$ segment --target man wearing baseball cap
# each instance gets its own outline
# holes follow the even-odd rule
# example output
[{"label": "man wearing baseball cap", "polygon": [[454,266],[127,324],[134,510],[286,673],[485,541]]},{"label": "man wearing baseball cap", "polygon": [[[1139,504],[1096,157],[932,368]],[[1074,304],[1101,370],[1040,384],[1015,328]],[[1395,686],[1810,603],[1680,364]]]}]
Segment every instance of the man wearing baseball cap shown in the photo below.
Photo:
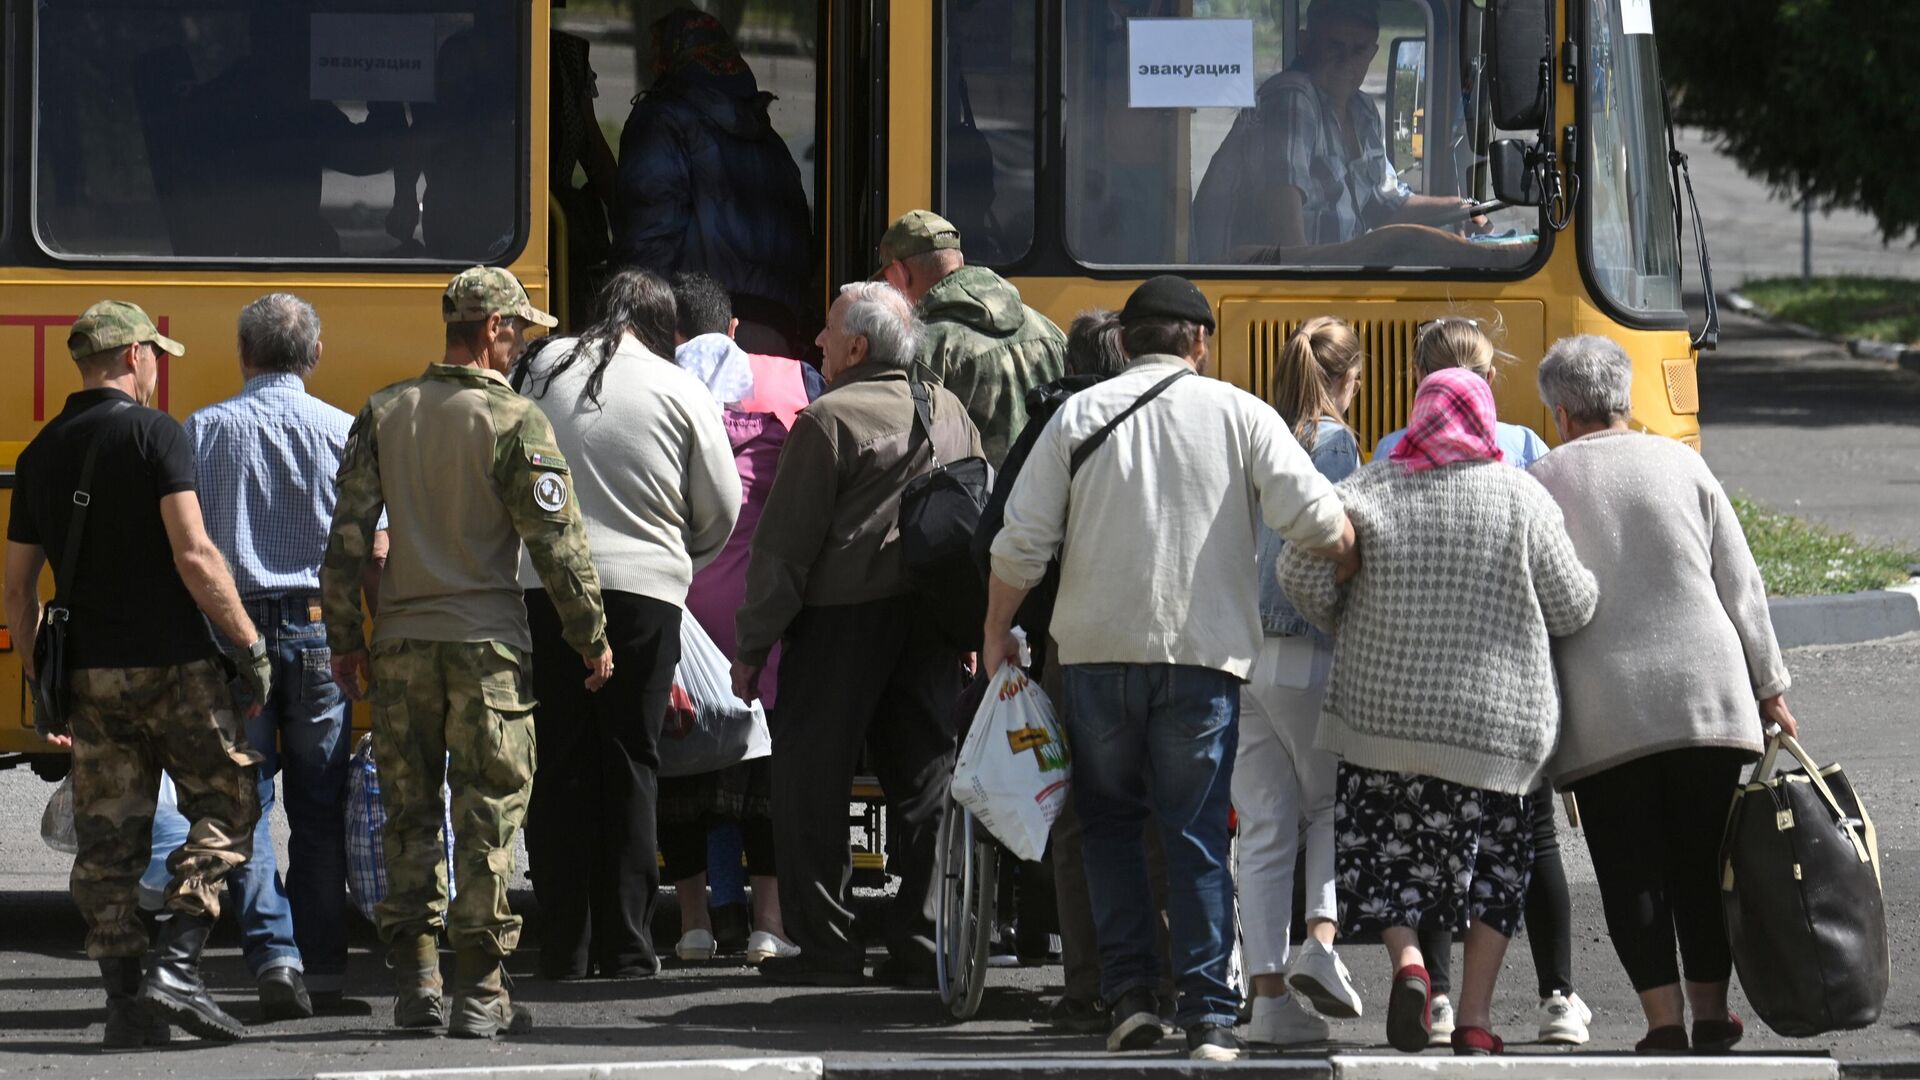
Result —
[{"label": "man wearing baseball cap", "polygon": [[926,210],[912,210],[895,221],[882,236],[878,250],[880,269],[875,273],[912,299],[926,332],[914,378],[937,381],[962,401],[980,434],[985,458],[997,469],[1027,420],[1026,394],[1060,376],[1064,369],[1066,337],[1053,322],[1023,303],[1016,287],[987,267],[966,265],[957,228],[943,217]]},{"label": "man wearing baseball cap", "polygon": [[[375,914],[396,980],[395,1025],[413,1030],[447,1025],[450,1035],[483,1038],[532,1026],[527,1009],[509,1002],[501,963],[518,943],[522,921],[507,906],[514,834],[527,812],[534,762],[533,700],[528,690],[531,641],[518,573],[523,542],[560,616],[564,640],[583,657],[588,689],[596,691],[613,671],[597,577],[566,461],[540,408],[512,390],[504,375],[531,325],[553,327],[557,320],[533,307],[521,283],[504,268],[474,267],[453,278],[441,300],[446,352],[421,375],[372,394],[349,435],[321,578],[322,603],[335,680],[350,697],[363,696],[362,678],[372,677],[372,722],[387,821],[384,853],[389,892]],[[381,574],[371,649],[362,636],[361,577],[383,507],[388,514],[389,555]],[[455,899],[449,905],[442,866],[443,774],[453,793]],[[455,952],[456,975],[451,1015],[443,1002],[437,940],[443,927]]]},{"label": "man wearing baseball cap", "polygon": [[1101,958],[1103,999],[1112,1003],[1109,1051],[1141,1049],[1162,1037],[1156,988],[1163,978],[1153,933],[1142,827],[1157,817],[1166,846],[1170,924],[1180,1023],[1195,1060],[1233,1060],[1244,1049],[1234,1033],[1240,997],[1226,979],[1234,929],[1227,826],[1241,693],[1261,643],[1259,575],[1275,569],[1256,565],[1254,510],[1284,538],[1357,570],[1352,531],[1338,497],[1270,405],[1227,383],[1204,377],[1215,319],[1208,299],[1186,279],[1164,274],[1138,286],[1120,314],[1127,370],[1066,400],[1042,432],[1005,507],[1005,524],[993,543],[981,670],[991,673],[1016,652],[1009,626],[1025,595],[1059,558],[1060,582],[1052,624],[1065,690],[1064,715],[1076,759],[1073,789]]},{"label": "man wearing baseball cap", "polygon": [[[135,1050],[169,1041],[169,1019],[203,1038],[232,1041],[245,1029],[210,998],[198,972],[198,960],[219,913],[221,881],[249,858],[258,810],[251,750],[208,619],[229,642],[249,643],[237,671],[255,703],[267,700],[271,673],[263,639],[246,613],[225,562],[202,523],[192,446],[178,421],[148,406],[158,385],[160,354],[183,357],[184,346],[161,333],[141,307],[105,300],[85,310],[67,340],[83,386],[19,455],[6,550],[6,615],[17,636],[37,647],[21,657],[27,678],[62,679],[63,715],[36,715],[36,726],[51,743],[71,747],[75,824],[79,845],[70,885],[87,927],[86,952],[99,963],[109,999],[103,1049]],[[151,969],[141,970],[149,936],[137,918],[137,884],[150,856],[150,839],[162,768],[172,775],[191,827],[186,841],[170,860],[171,876]],[[44,614],[36,585],[49,551],[54,553],[55,598]],[[58,625],[66,628],[64,661],[56,671],[46,650]]]}]

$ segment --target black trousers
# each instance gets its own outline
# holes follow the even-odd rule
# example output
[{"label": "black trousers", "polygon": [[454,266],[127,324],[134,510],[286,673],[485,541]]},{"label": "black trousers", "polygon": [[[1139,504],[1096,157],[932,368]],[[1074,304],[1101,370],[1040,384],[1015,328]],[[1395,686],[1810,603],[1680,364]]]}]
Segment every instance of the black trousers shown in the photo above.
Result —
[{"label": "black trousers", "polygon": [[526,831],[532,881],[541,912],[539,973],[550,978],[581,977],[596,969],[603,976],[651,975],[659,968],[650,931],[661,883],[656,854],[657,747],[680,652],[680,607],[635,593],[602,592],[616,674],[596,693],[584,689],[585,669],[577,652],[563,640],[557,613],[543,590],[525,594],[534,645],[532,686],[536,699],[537,764]]},{"label": "black trousers", "polygon": [[[1525,900],[1524,925],[1537,976],[1538,992],[1543,999],[1555,992],[1573,993],[1570,898],[1564,866],[1560,854],[1554,808],[1554,791],[1544,787],[1526,800],[1532,817],[1534,854],[1531,876]],[[1442,931],[1422,931],[1418,939],[1434,994],[1450,993],[1451,950],[1452,936]]]},{"label": "black trousers", "polygon": [[1673,984],[1681,977],[1675,958],[1675,939],[1688,981],[1710,983],[1729,980],[1732,964],[1719,889],[1718,857],[1730,806],[1743,766],[1752,756],[1739,749],[1691,747],[1647,755],[1592,775],[1575,785],[1611,941],[1637,993]]},{"label": "black trousers", "polygon": [[851,605],[805,607],[789,628],[780,665],[777,707],[771,721],[775,847],[783,920],[790,939],[815,966],[859,970],[864,956],[847,902],[851,868],[848,829],[849,791],[864,745],[889,802],[891,872],[903,878],[889,916],[886,946],[899,963],[931,966],[934,960],[929,900],[939,821],[957,747],[950,711],[962,687],[961,657],[937,637],[917,597],[907,596]]}]

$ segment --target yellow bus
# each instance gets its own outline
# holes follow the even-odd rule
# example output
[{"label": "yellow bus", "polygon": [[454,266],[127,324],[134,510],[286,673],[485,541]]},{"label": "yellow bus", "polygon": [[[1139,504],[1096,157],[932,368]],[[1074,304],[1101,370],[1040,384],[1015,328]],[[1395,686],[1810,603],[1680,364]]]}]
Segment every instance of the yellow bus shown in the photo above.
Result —
[{"label": "yellow bus", "polygon": [[[1696,342],[1682,304],[1681,235],[1648,0],[1364,0],[1370,35],[1342,45],[1383,135],[1379,146],[1349,147],[1397,191],[1458,201],[1485,223],[1365,221],[1353,236],[1318,235],[1310,245],[1250,234],[1217,251],[1201,236],[1202,187],[1267,83],[1301,66],[1314,4],[1306,0],[702,0],[735,36],[800,172],[814,219],[812,249],[802,252],[823,312],[833,284],[868,277],[879,232],[900,212],[929,206],[958,224],[967,257],[1013,279],[1029,303],[1062,324],[1086,307],[1117,307],[1144,277],[1171,271],[1196,280],[1218,308],[1214,374],[1264,394],[1284,336],[1303,318],[1330,312],[1355,322],[1368,346],[1367,377],[1353,416],[1365,449],[1402,422],[1413,390],[1407,371],[1415,327],[1440,314],[1483,319],[1515,362],[1496,389],[1503,418],[1552,434],[1532,387],[1532,366],[1553,338],[1587,331],[1618,339],[1636,359],[1635,419],[1647,429],[1697,444]],[[293,291],[313,302],[325,322],[326,352],[311,389],[351,412],[378,386],[413,373],[440,352],[437,298],[450,274],[476,262],[510,266],[539,303],[577,325],[600,243],[579,242],[581,174],[554,152],[556,123],[578,132],[584,107],[611,146],[651,71],[649,24],[688,0],[51,0],[5,4],[3,137],[11,165],[0,177],[0,351],[11,360],[0,408],[0,488],[11,487],[14,458],[78,384],[64,348],[66,324],[97,298],[138,301],[190,352],[163,367],[157,405],[181,417],[238,389],[233,317],[265,291]],[[16,650],[28,646],[0,628],[0,765],[53,765],[31,726]],[[583,45],[595,78],[563,77],[554,59]]]}]

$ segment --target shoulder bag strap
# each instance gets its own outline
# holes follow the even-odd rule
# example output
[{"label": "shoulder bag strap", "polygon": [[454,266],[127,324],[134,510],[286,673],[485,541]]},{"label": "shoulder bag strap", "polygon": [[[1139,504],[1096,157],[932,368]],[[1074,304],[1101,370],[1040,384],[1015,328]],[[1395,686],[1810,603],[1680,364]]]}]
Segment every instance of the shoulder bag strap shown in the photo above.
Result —
[{"label": "shoulder bag strap", "polygon": [[930,395],[925,383],[911,381],[910,386],[917,426],[925,439],[932,457],[933,468],[937,469],[942,467],[934,437],[933,425],[930,413]]},{"label": "shoulder bag strap", "polygon": [[1146,390],[1130,405],[1073,450],[1070,460],[1070,477],[1075,476],[1084,463],[1111,435],[1120,424],[1136,411],[1164,392],[1175,382],[1194,373],[1191,369],[1183,367]]},{"label": "shoulder bag strap", "polygon": [[[98,431],[90,441],[83,461],[77,489],[73,493],[68,537],[63,550],[56,577],[57,591],[65,591],[70,602],[82,534],[91,500],[90,488],[103,433]],[[59,603],[61,596],[57,595],[49,606],[49,613],[55,611],[68,612],[67,605]],[[116,402],[108,407],[109,416],[127,406],[125,402]]]}]

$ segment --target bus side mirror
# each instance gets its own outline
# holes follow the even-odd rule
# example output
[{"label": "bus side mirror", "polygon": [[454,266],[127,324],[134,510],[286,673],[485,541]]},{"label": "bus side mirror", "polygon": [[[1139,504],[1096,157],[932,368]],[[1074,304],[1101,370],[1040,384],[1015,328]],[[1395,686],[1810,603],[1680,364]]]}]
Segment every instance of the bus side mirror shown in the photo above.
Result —
[{"label": "bus side mirror", "polygon": [[1490,7],[1492,89],[1494,124],[1505,130],[1538,130],[1544,121],[1548,94],[1552,93],[1553,19],[1551,0],[1492,0]]},{"label": "bus side mirror", "polygon": [[1501,139],[1491,143],[1489,149],[1489,162],[1493,192],[1496,199],[1510,206],[1540,206],[1543,201],[1537,174],[1528,161],[1531,148],[1519,139]]},{"label": "bus side mirror", "polygon": [[1396,169],[1404,170],[1424,159],[1424,124],[1426,113],[1426,41],[1419,37],[1393,38],[1390,47],[1390,76],[1387,88],[1387,115],[1391,130],[1388,146],[1390,160]]}]

